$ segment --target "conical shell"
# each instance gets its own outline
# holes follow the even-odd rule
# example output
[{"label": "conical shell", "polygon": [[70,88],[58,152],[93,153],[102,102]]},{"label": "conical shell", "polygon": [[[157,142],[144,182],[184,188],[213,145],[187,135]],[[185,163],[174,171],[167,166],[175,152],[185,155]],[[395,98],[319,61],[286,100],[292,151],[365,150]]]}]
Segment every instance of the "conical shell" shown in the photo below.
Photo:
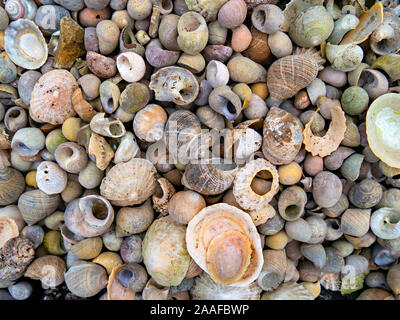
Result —
[{"label": "conical shell", "polygon": [[25,221],[28,225],[32,225],[43,219],[52,213],[56,210],[60,202],[60,198],[59,194],[49,195],[40,190],[31,190],[23,193],[19,198],[18,203],[18,207]]},{"label": "conical shell", "polygon": [[108,199],[112,204],[120,206],[126,206],[140,203],[144,201],[154,193],[156,186],[156,169],[150,161],[143,159],[135,158],[125,163],[119,163],[113,167],[111,169],[103,180],[100,186],[101,195]]},{"label": "conical shell", "polygon": [[13,168],[6,167],[6,168],[0,170],[0,205],[3,206],[11,204],[16,202],[21,194],[25,188],[25,183],[23,175],[20,172]]},{"label": "conical shell", "polygon": [[33,119],[38,122],[43,122],[53,124],[62,124],[66,119],[75,115],[75,111],[72,104],[72,95],[78,86],[74,76],[69,72],[65,70],[53,70],[43,75],[36,84],[32,93],[30,108],[30,114]]}]

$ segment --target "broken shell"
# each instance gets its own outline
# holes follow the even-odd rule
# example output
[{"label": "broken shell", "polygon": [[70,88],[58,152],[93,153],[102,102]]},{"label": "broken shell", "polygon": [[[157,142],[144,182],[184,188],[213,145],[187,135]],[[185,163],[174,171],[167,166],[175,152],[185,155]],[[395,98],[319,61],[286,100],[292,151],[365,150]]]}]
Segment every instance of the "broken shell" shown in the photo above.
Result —
[{"label": "broken shell", "polygon": [[287,164],[293,161],[299,152],[302,144],[302,134],[303,127],[299,119],[293,115],[277,107],[272,107],[265,118],[263,132],[263,141],[262,150],[265,157],[275,165],[282,164]]},{"label": "broken shell", "polygon": [[58,194],[48,195],[40,190],[33,190],[31,191],[27,191],[22,194],[21,195],[18,200],[18,208],[25,221],[28,225],[32,225],[43,219],[48,216],[56,210],[60,202],[60,198]]},{"label": "broken shell", "polygon": [[347,32],[356,28],[359,22],[359,19],[353,14],[347,14],[342,16],[342,17],[335,21],[334,26],[333,32],[332,32],[327,40],[330,43],[335,45],[339,44],[342,39]]},{"label": "broken shell", "polygon": [[141,43],[139,43],[134,34],[131,27],[127,26],[121,31],[120,36],[120,48],[121,52],[134,52],[140,55],[141,56],[143,56],[145,52],[145,49]]},{"label": "broken shell", "polygon": [[394,239],[399,238],[400,230],[400,223],[399,225],[400,217],[400,213],[395,209],[384,207],[378,210],[377,210],[372,214],[371,219],[371,229],[374,233],[376,235],[380,238],[385,239]]},{"label": "broken shell", "polygon": [[359,208],[371,208],[378,204],[382,197],[383,193],[382,186],[376,181],[372,179],[364,179],[359,183],[353,186],[350,190],[348,195],[350,202],[354,205]]},{"label": "broken shell", "polygon": [[107,286],[108,279],[106,271],[104,268],[97,264],[89,262],[84,262],[72,265],[65,274],[65,282],[69,290],[75,295],[82,298],[91,297],[99,293],[103,289]]},{"label": "broken shell", "polygon": [[145,54],[147,62],[152,66],[156,68],[160,68],[173,65],[178,61],[180,55],[179,51],[170,51],[162,48],[160,41],[158,39],[154,39],[147,45],[146,49]]},{"label": "broken shell", "polygon": [[97,112],[98,111],[95,111],[93,107],[83,98],[82,91],[79,87],[78,89],[77,88],[73,93],[71,99],[73,107],[75,111],[82,120],[86,122],[90,122],[90,121]]},{"label": "broken shell", "polygon": [[[154,221],[147,231],[143,243],[143,253],[144,263],[149,274],[160,284],[165,286],[178,285],[184,278],[189,267],[190,257],[186,249],[185,238],[186,227],[175,222],[171,218],[167,216]],[[159,248],[165,248],[162,250]]]},{"label": "broken shell", "polygon": [[71,73],[65,70],[53,70],[43,75],[36,84],[32,93],[30,108],[30,115],[35,121],[56,124],[61,124],[68,118],[75,115],[75,111],[72,105],[72,95],[79,86]]},{"label": "broken shell", "polygon": [[241,25],[244,21],[246,17],[247,12],[247,8],[246,3],[242,0],[230,0],[221,7],[218,12],[218,22],[221,27],[229,29],[233,29]]},{"label": "broken shell", "polygon": [[125,135],[126,131],[123,124],[120,120],[116,119],[114,120],[109,118],[105,118],[105,113],[98,113],[91,119],[90,124],[90,129],[94,132],[100,135],[112,138],[119,138]]},{"label": "broken shell", "polygon": [[264,67],[248,58],[241,56],[236,56],[229,60],[227,65],[229,72],[231,80],[238,82],[248,83],[246,84],[261,82],[265,82],[266,80],[267,73]]},{"label": "broken shell", "polygon": [[386,54],[382,56],[381,56],[374,61],[371,66],[373,68],[380,69],[384,70],[389,77],[391,81],[395,81],[400,79],[399,65],[400,61],[400,55],[398,54]]},{"label": "broken shell", "polygon": [[305,149],[310,152],[313,156],[318,155],[324,157],[329,155],[336,150],[343,139],[345,134],[346,128],[346,119],[344,113],[339,105],[336,105],[331,111],[331,116],[332,120],[329,126],[327,133],[322,137],[316,136],[312,133],[311,129],[311,125],[315,116],[317,113],[316,111],[310,120],[306,125],[303,133]]},{"label": "broken shell", "polygon": [[93,51],[88,51],[86,57],[86,61],[87,65],[91,72],[92,72],[97,76],[101,78],[110,78],[116,74],[117,72],[117,68],[115,60],[111,58],[101,55]]},{"label": "broken shell", "polygon": [[241,108],[242,104],[239,97],[232,91],[230,87],[225,85],[221,85],[216,87],[210,94],[208,100],[209,104],[212,109],[220,114],[224,115],[228,120],[232,120],[236,119],[239,115]]},{"label": "broken shell", "polygon": [[64,282],[64,273],[66,270],[66,265],[63,259],[59,257],[51,255],[45,255],[47,256],[40,257],[33,261],[31,265],[27,269],[24,276],[35,280],[40,280],[43,288],[55,288],[59,285]]},{"label": "broken shell", "polygon": [[118,107],[118,103],[120,99],[120,91],[117,85],[115,84],[111,81],[105,81],[100,85],[99,90],[99,91],[101,102],[101,104],[103,108],[106,113],[113,113]]},{"label": "broken shell", "polygon": [[355,70],[361,63],[363,59],[364,53],[361,47],[357,45],[353,44],[347,44],[335,45],[328,43],[325,48],[325,53],[327,58],[331,64],[334,69],[341,71],[347,72]]},{"label": "broken shell", "polygon": [[[300,49],[302,50],[297,50],[295,54],[278,59],[271,65],[268,71],[267,85],[270,93],[271,99],[276,100],[281,100],[290,98],[296,94],[300,90],[308,86],[318,75],[318,71],[322,70],[321,66],[324,61],[314,49]],[[284,73],[280,72],[284,69]],[[298,77],[301,73],[302,77]]]},{"label": "broken shell", "polygon": [[66,172],[62,169],[55,163],[50,161],[43,161],[37,168],[36,177],[36,181],[39,189],[49,195],[61,193],[65,188],[67,184],[67,180],[68,180]]},{"label": "broken shell", "polygon": [[273,4],[259,4],[253,11],[251,17],[252,22],[254,27],[258,30],[264,33],[271,34],[279,30],[281,26],[284,22],[284,15],[281,9],[277,6]]},{"label": "broken shell", "polygon": [[114,218],[114,210],[108,201],[100,196],[94,195],[90,195],[82,198],[76,199],[69,203],[65,211],[65,224],[71,232],[82,237],[93,237],[101,235],[109,229]]},{"label": "broken shell", "polygon": [[278,204],[279,215],[287,221],[294,221],[301,217],[304,213],[304,209],[307,202],[307,196],[304,190],[297,186],[292,186],[283,190],[279,197]]},{"label": "broken shell", "polygon": [[178,35],[177,42],[181,50],[188,54],[195,55],[199,53],[204,49],[207,44],[208,38],[208,30],[206,22],[203,17],[199,14],[195,12],[187,12],[181,16],[178,22],[177,29]]},{"label": "broken shell", "polygon": [[96,162],[96,166],[101,170],[105,170],[113,158],[114,157],[114,153],[111,147],[107,142],[105,138],[91,131],[90,137],[87,148],[88,156]]},{"label": "broken shell", "polygon": [[76,174],[80,172],[86,167],[87,163],[87,158],[85,149],[76,143],[71,142],[67,142],[59,145],[54,153],[55,158],[59,166],[66,171],[70,173],[74,173]]},{"label": "broken shell", "polygon": [[[263,262],[260,239],[256,229],[249,215],[237,208],[223,203],[219,203],[203,209],[189,222],[186,234],[186,244],[190,255],[200,267],[208,273],[218,283],[230,284],[240,287],[245,287],[255,280],[258,276],[262,268]],[[219,247],[216,241],[227,246],[227,248],[236,248],[242,250],[234,253],[225,249],[222,256],[216,256],[214,251]],[[233,268],[228,268],[225,272],[221,268],[227,266],[226,263],[231,263]],[[236,256],[240,261],[231,259]],[[252,245],[246,249],[246,245]]]},{"label": "broken shell", "polygon": [[144,204],[138,207],[134,207],[132,208],[128,207],[122,208],[118,211],[116,218],[116,229],[117,235],[121,237],[128,236],[142,232],[147,230],[153,221],[154,217],[154,211],[151,204],[151,200],[147,200]]},{"label": "broken shell", "polygon": [[305,48],[310,47],[314,47],[319,45],[325,41],[330,35],[334,27],[334,22],[332,17],[330,13],[322,6],[313,6],[308,8],[301,12],[294,22],[290,26],[289,30],[289,34],[291,38],[297,45]]},{"label": "broken shell", "polygon": [[46,61],[48,56],[48,51],[45,39],[44,39],[43,35],[35,23],[30,20],[24,19],[20,19],[10,23],[5,32],[5,50],[12,61],[17,65],[27,69],[31,69],[31,70],[40,68]]},{"label": "broken shell", "polygon": [[175,189],[171,183],[165,178],[161,178],[157,180],[157,187],[155,192],[152,196],[153,204],[154,209],[158,212],[159,212],[163,215],[167,215],[168,213],[168,205],[169,201],[175,193]]},{"label": "broken shell", "polygon": [[135,138],[134,134],[131,132],[127,132],[122,138],[117,150],[116,149],[115,155],[113,161],[115,163],[126,162],[133,158],[138,154],[139,150],[140,150]]},{"label": "broken shell", "polygon": [[323,172],[318,173],[313,180],[313,197],[315,202],[320,206],[326,208],[332,207],[334,205],[339,201],[342,190],[342,184],[339,178],[334,174],[330,172],[326,171],[321,171]]},{"label": "broken shell", "polygon": [[[123,163],[119,163],[110,169],[105,178],[102,182],[100,187],[100,191],[103,196],[109,200],[112,204],[120,206],[126,206],[140,203],[144,201],[153,194],[156,187],[156,170],[151,162],[145,159],[133,158],[129,162]],[[121,183],[121,177],[124,177],[123,183]]]},{"label": "broken shell", "polygon": [[389,89],[389,84],[388,80],[384,74],[377,70],[369,69],[367,68],[362,70],[359,80],[357,85],[363,87],[367,92],[372,101],[373,100],[387,93]]}]

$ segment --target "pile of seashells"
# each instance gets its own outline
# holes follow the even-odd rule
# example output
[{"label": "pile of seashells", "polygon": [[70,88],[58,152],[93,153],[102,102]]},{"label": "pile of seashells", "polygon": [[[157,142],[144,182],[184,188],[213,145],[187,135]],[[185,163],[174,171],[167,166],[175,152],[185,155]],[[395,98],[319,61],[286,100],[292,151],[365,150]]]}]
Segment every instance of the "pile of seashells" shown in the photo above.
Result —
[{"label": "pile of seashells", "polygon": [[212,299],[315,300],[322,292],[335,291],[363,300],[392,300],[400,298],[400,8],[398,0],[59,0],[1,0],[0,17],[0,300],[34,298],[34,280],[40,280],[43,289],[57,290],[65,285],[71,299],[88,298],[105,300]]}]

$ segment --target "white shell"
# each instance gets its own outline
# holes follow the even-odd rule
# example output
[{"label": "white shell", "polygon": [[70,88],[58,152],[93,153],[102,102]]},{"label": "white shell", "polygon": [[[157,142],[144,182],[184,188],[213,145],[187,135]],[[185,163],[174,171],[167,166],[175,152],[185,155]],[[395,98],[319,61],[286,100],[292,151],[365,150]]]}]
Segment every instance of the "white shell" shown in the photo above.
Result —
[{"label": "white shell", "polygon": [[206,70],[206,78],[213,88],[220,86],[226,85],[229,81],[229,73],[228,69],[225,64],[221,62],[216,60],[213,60],[208,63]]},{"label": "white shell", "polygon": [[123,79],[128,82],[136,82],[142,79],[144,75],[146,70],[145,63],[142,57],[136,53],[132,52],[126,52],[119,54],[116,60],[117,67],[120,74]]}]

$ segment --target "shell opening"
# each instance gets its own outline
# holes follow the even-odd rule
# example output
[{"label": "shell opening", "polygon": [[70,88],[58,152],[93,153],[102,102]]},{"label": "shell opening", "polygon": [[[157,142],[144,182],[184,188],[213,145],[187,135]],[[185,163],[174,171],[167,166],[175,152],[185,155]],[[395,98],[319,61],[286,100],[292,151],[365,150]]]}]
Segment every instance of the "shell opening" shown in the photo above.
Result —
[{"label": "shell opening", "polygon": [[254,17],[256,22],[258,22],[262,27],[265,23],[266,19],[266,15],[264,10],[258,10],[255,15]]},{"label": "shell opening", "polygon": [[18,42],[22,53],[31,59],[41,59],[45,54],[45,52],[40,41],[35,34],[31,33],[25,33],[20,36]]},{"label": "shell opening", "polygon": [[387,217],[383,220],[384,224],[396,224],[400,222],[400,215],[395,215],[397,216],[392,215]]},{"label": "shell opening", "polygon": [[124,269],[122,269],[118,271],[117,275],[117,279],[120,284],[125,288],[128,288],[131,280],[134,276],[133,272],[130,270]]},{"label": "shell opening", "polygon": [[225,116],[228,120],[234,120],[236,117],[237,111],[235,106],[230,100],[225,97],[220,95],[219,97],[221,101],[222,105],[222,110]]},{"label": "shell opening", "polygon": [[109,128],[112,135],[117,136],[121,135],[123,132],[121,127],[120,124],[116,123],[112,124],[110,124]]},{"label": "shell opening", "polygon": [[96,199],[90,201],[89,206],[91,208],[93,216],[98,219],[101,220],[103,220],[107,218],[108,213],[108,209],[104,202],[100,200]]},{"label": "shell opening", "polygon": [[62,159],[67,159],[73,156],[74,151],[71,148],[67,147],[63,147],[58,150],[59,158]]},{"label": "shell opening", "polygon": [[289,206],[285,208],[285,213],[289,220],[290,219],[294,219],[299,216],[299,215],[302,210],[302,208],[296,205],[289,205]]},{"label": "shell opening", "polygon": [[113,97],[105,97],[101,99],[102,107],[103,105],[104,110],[108,113],[112,112],[114,108],[114,101]]}]

